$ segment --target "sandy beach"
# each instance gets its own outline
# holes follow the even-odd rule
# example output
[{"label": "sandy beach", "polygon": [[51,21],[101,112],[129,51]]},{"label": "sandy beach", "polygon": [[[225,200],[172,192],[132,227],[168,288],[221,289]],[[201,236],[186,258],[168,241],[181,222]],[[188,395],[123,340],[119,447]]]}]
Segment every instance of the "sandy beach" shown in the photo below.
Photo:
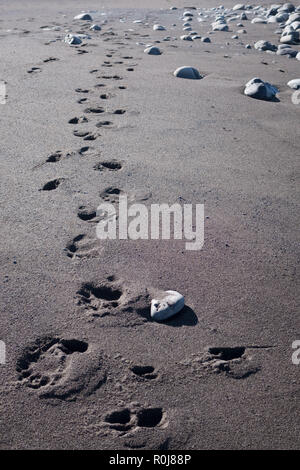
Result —
[{"label": "sandy beach", "polygon": [[[300,366],[293,343],[300,340],[299,303],[299,224],[300,90],[286,84],[300,77],[300,10],[298,2],[277,21],[270,21],[270,2],[251,1],[251,7],[233,10],[234,1],[224,0],[221,6],[207,0],[162,0],[42,1],[0,0],[1,81],[4,92],[0,106],[1,224],[0,339],[6,350],[0,365],[0,449],[120,449],[125,450],[300,449]],[[105,202],[117,208],[119,196],[126,196],[129,204],[140,204],[148,210],[155,204],[204,205],[204,244],[200,250],[186,250],[185,239],[98,239],[96,229],[102,216],[96,208]],[[184,295],[185,307],[166,321],[154,321],[150,313],[151,300],[169,289]],[[273,99],[256,99],[244,93],[245,85],[256,76],[276,89]],[[173,73],[183,65],[198,70],[200,79],[182,79]],[[294,33],[286,29],[290,17],[297,14]],[[280,43],[295,52],[280,55]],[[144,52],[147,47],[159,48],[159,55]],[[271,43],[262,49],[254,47],[259,40]],[[294,37],[291,43],[282,42],[286,32]],[[73,19],[84,12],[93,19]]]}]

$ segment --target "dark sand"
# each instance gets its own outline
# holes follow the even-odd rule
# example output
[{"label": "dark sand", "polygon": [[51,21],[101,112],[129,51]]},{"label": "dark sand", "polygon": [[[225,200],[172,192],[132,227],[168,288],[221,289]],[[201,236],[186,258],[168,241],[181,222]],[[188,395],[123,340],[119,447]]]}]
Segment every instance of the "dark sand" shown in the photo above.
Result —
[{"label": "dark sand", "polygon": [[[1,316],[0,337],[7,345],[7,364],[0,366],[0,447],[9,449],[299,449],[299,367],[292,363],[292,342],[300,338],[297,279],[299,204],[299,107],[291,102],[292,90],[285,86],[290,79],[299,78],[299,61],[244,48],[262,38],[278,44],[275,24],[255,25],[244,22],[247,33],[232,41],[237,22],[230,23],[230,31],[211,34],[212,44],[180,42],[182,10],[170,13],[169,6],[183,7],[190,1],[144,1],[142,10],[138,0],[102,1],[100,11],[108,13],[94,22],[108,21],[84,46],[70,47],[60,40],[46,44],[57,37],[63,39],[67,28],[75,33],[89,28],[72,19],[84,9],[99,10],[99,1],[1,1],[1,79],[7,82],[8,103],[1,105]],[[108,187],[118,188],[145,204],[182,202],[205,204],[205,244],[201,251],[185,251],[184,241],[98,241],[94,221],[78,218],[82,206],[93,212],[101,201],[100,194]],[[186,309],[164,325],[151,322],[147,316],[148,287],[178,290],[186,297]],[[243,84],[257,76],[279,87],[278,102],[260,101],[243,96]],[[218,370],[204,364],[207,347],[240,347],[220,355],[227,360]],[[183,64],[195,67],[206,77],[202,80],[180,80],[171,73]],[[159,43],[163,55],[155,57],[144,54],[142,45],[167,36],[175,37],[179,40]],[[116,160],[122,167],[114,171],[93,169],[96,164]],[[201,35],[207,35],[211,21],[201,24],[194,20],[193,27]],[[90,142],[72,134],[75,129],[97,136]],[[45,184],[58,178],[60,184],[54,191],[40,191]],[[92,295],[103,285],[108,305]],[[106,112],[99,114],[84,113],[86,108],[101,106]],[[68,124],[69,119],[86,115],[88,123]],[[155,22],[166,25],[167,31],[152,31]],[[194,1],[196,7],[214,6],[211,1]],[[149,25],[133,24],[133,20],[146,18]],[[59,150],[56,163],[45,160]],[[87,289],[90,294],[90,304],[82,302]],[[110,126],[95,127],[99,121],[110,121]],[[81,154],[77,150],[88,145],[90,150]],[[40,29],[57,25],[58,31]],[[117,75],[121,80],[102,78]],[[121,108],[125,114],[112,114]],[[79,87],[89,93],[75,92]],[[226,0],[224,6],[235,5]]]}]

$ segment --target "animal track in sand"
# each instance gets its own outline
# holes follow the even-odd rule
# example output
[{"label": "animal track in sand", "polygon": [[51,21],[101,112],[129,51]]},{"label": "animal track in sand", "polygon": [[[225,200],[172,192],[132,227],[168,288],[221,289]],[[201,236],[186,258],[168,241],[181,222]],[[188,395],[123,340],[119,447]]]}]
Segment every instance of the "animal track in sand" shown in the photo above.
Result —
[{"label": "animal track in sand", "polygon": [[77,88],[76,87],[75,92],[80,93],[86,94],[90,92],[91,91],[87,89]]},{"label": "animal track in sand", "polygon": [[128,407],[112,411],[104,417],[104,426],[108,426],[110,429],[124,433],[126,433],[132,430],[139,428],[165,428],[169,425],[166,418],[166,414],[161,407],[155,408],[148,408],[144,407],[139,409],[132,409]]},{"label": "animal track in sand", "polygon": [[103,75],[96,78],[110,80],[108,79],[117,80],[122,80],[123,78],[117,75]]},{"label": "animal track in sand", "polygon": [[[117,203],[119,200],[119,196],[125,194],[125,192],[117,187],[112,187],[112,186],[105,189],[100,193],[100,197],[104,200],[111,203]],[[145,201],[151,198],[152,194],[149,192],[136,191],[138,192],[131,192],[127,194],[129,202],[130,201]]]},{"label": "animal track in sand", "polygon": [[105,112],[104,108],[103,108],[99,106],[91,106],[93,107],[86,108],[85,111],[86,113],[99,114],[103,113]]},{"label": "animal track in sand", "polygon": [[50,57],[45,59],[44,58],[43,62],[46,63],[57,61],[60,59],[54,57]]},{"label": "animal track in sand", "polygon": [[84,259],[92,257],[96,257],[99,253],[99,247],[96,240],[90,238],[85,234],[80,234],[73,239],[69,242],[64,250],[69,258],[74,259]]},{"label": "animal track in sand", "polygon": [[126,110],[122,109],[118,109],[114,111],[113,114],[120,115],[122,115],[126,113]]},{"label": "animal track in sand", "polygon": [[59,178],[50,181],[45,184],[40,190],[47,191],[53,190],[57,189],[60,184],[64,181],[64,178]]},{"label": "animal track in sand", "polygon": [[124,284],[122,280],[118,280],[115,276],[112,275],[107,277],[104,281],[95,281],[83,283],[77,293],[77,304],[82,312],[89,316],[90,319],[94,320],[98,319],[112,327],[114,326],[131,327],[141,325],[147,321],[151,321],[150,312],[150,296],[148,291],[143,286],[139,286],[136,282]]},{"label": "animal track in sand", "polygon": [[104,161],[97,163],[94,167],[95,170],[101,171],[101,172],[106,170],[113,171],[117,171],[122,169],[122,165],[119,161],[115,160],[112,160],[108,161]]},{"label": "animal track in sand", "polygon": [[23,352],[17,361],[16,367],[19,383],[27,387],[36,391],[41,398],[75,399],[79,394],[90,395],[106,381],[106,373],[103,368],[102,359],[100,355],[91,348],[87,342],[76,339],[67,339],[49,336],[36,339],[37,340],[25,348]]},{"label": "animal track in sand", "polygon": [[96,222],[98,221],[97,214],[96,210],[89,208],[83,205],[79,207],[77,215],[81,220],[86,221]]},{"label": "animal track in sand", "polygon": [[110,121],[101,121],[97,123],[96,126],[97,128],[106,127],[112,127],[113,123]]},{"label": "animal track in sand", "polygon": [[78,137],[83,138],[83,140],[87,141],[88,140],[96,140],[98,136],[90,132],[86,131],[84,131],[74,130],[73,133],[74,136]]},{"label": "animal track in sand", "polygon": [[111,314],[114,309],[118,308],[122,301],[123,291],[120,285],[115,283],[115,279],[113,276],[109,276],[103,283],[84,283],[77,292],[78,300],[78,305],[84,306],[92,315],[94,317],[103,317]]},{"label": "animal track in sand", "polygon": [[150,366],[144,366],[134,365],[136,366],[132,366],[130,369],[135,375],[143,379],[151,380],[152,379],[156,379],[157,377],[157,373],[155,373],[155,371],[154,367]]},{"label": "animal track in sand", "polygon": [[88,119],[84,116],[79,116],[81,117],[76,117],[72,118],[67,122],[70,124],[77,124],[84,123],[88,122]]},{"label": "animal track in sand", "polygon": [[100,197],[104,200],[111,203],[114,203],[119,201],[119,196],[125,193],[124,192],[124,191],[118,188],[114,187],[108,187],[100,193]]},{"label": "animal track in sand", "polygon": [[194,369],[203,372],[223,373],[227,376],[236,379],[244,379],[258,372],[260,368],[253,360],[247,348],[243,346],[238,346],[236,347],[210,347],[203,353],[192,358],[193,360],[183,361],[182,364],[190,366]]},{"label": "animal track in sand", "polygon": [[31,69],[27,70],[27,73],[31,74],[32,73],[37,73],[42,71],[41,68],[37,67],[32,67]]}]

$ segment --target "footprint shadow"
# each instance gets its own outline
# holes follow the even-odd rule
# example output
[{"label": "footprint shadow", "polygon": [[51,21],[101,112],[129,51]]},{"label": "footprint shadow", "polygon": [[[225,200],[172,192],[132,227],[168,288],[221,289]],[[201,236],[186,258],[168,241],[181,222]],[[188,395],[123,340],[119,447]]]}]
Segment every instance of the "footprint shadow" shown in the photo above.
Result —
[{"label": "footprint shadow", "polygon": [[[194,326],[198,323],[198,319],[195,313],[189,306],[185,306],[184,308],[173,317],[167,320],[159,322],[168,326],[176,327],[187,326]],[[146,307],[148,308],[137,309],[137,313],[151,323],[155,321],[151,318],[150,311],[150,307]]]}]

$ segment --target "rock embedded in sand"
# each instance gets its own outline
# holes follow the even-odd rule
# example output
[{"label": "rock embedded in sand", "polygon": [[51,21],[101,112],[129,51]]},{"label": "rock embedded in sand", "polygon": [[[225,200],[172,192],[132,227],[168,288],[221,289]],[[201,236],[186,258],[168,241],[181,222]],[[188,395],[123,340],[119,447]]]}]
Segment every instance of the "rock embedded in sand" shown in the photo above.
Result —
[{"label": "rock embedded in sand", "polygon": [[68,44],[71,45],[78,45],[82,43],[81,39],[79,37],[72,34],[67,34],[65,37],[64,41]]},{"label": "rock embedded in sand", "polygon": [[167,319],[173,316],[183,309],[185,301],[183,295],[176,291],[169,290],[159,299],[153,299],[151,302],[151,317],[156,321],[162,321]]},{"label": "rock embedded in sand", "polygon": [[210,38],[206,36],[207,37],[203,37],[202,36],[201,41],[205,43],[210,43],[211,42]]},{"label": "rock embedded in sand", "polygon": [[184,66],[175,70],[174,75],[175,76],[179,78],[190,79],[199,79],[203,78],[200,74],[198,70],[192,67],[188,66]]},{"label": "rock embedded in sand", "polygon": [[101,26],[100,26],[96,24],[95,24],[91,26],[90,29],[96,31],[100,31],[102,29]]},{"label": "rock embedded in sand", "polygon": [[88,14],[86,13],[82,13],[84,14],[80,14],[74,17],[75,20],[81,20],[88,21],[92,21],[92,17]]},{"label": "rock embedded in sand", "polygon": [[278,89],[269,83],[264,81],[259,78],[253,78],[245,85],[244,94],[253,98],[254,98],[262,100],[272,100],[276,95],[277,92],[278,94]]},{"label": "rock embedded in sand", "polygon": [[156,23],[153,27],[153,30],[162,31],[166,29],[164,26],[157,24]]},{"label": "rock embedded in sand", "polygon": [[287,84],[290,88],[297,90],[300,88],[300,78],[296,79],[294,79],[289,81]]},{"label": "rock embedded in sand", "polygon": [[277,47],[269,42],[270,41],[259,40],[254,44],[254,48],[261,51],[265,51],[269,50],[272,51],[276,51]]},{"label": "rock embedded in sand", "polygon": [[183,35],[179,38],[182,40],[192,41],[193,40],[191,36],[189,35]]},{"label": "rock embedded in sand", "polygon": [[146,53],[150,55],[161,55],[162,53],[158,47],[152,46],[151,47],[147,47],[144,51],[144,53]]}]

